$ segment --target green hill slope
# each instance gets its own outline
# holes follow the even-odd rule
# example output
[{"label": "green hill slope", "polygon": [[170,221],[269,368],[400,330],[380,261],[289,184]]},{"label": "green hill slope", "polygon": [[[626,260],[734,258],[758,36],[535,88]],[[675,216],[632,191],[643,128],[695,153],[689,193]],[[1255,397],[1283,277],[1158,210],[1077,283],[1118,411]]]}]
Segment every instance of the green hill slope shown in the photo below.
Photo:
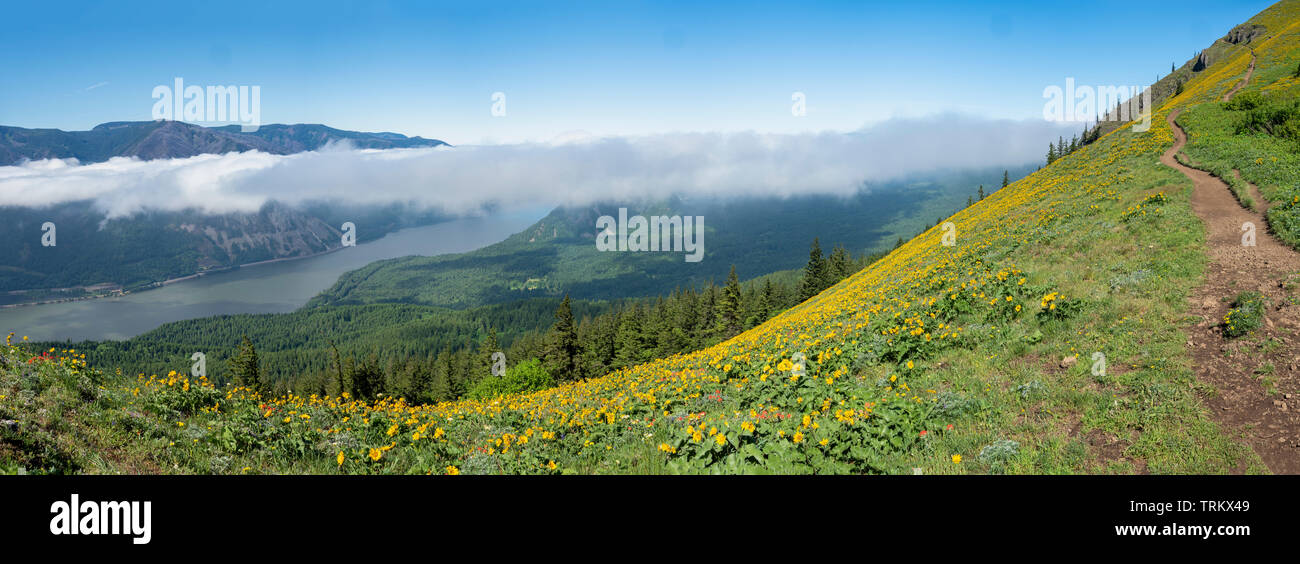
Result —
[{"label": "green hill slope", "polygon": [[[0,370],[0,468],[34,471],[306,472],[319,473],[913,473],[1220,473],[1269,471],[1260,458],[1205,406],[1218,391],[1198,377],[1188,347],[1188,295],[1201,285],[1207,264],[1205,228],[1190,205],[1192,182],[1158,160],[1174,139],[1166,120],[1171,111],[1215,105],[1244,74],[1254,49],[1259,66],[1246,91],[1294,92],[1293,81],[1278,70],[1300,66],[1300,1],[1287,0],[1250,20],[1269,31],[1256,42],[1223,46],[1221,58],[1186,82],[1183,92],[1157,108],[1148,133],[1122,127],[954,216],[956,245],[944,245],[940,228],[928,230],[861,272],[755,328],[716,346],[530,394],[417,406],[396,398],[264,397],[249,389],[215,389],[179,374],[114,384],[102,390],[81,380],[87,370],[58,359],[29,360],[34,351],[8,346]],[[1258,158],[1284,160],[1290,147],[1260,145]],[[1214,143],[1213,136],[1193,136],[1193,143]]]}]

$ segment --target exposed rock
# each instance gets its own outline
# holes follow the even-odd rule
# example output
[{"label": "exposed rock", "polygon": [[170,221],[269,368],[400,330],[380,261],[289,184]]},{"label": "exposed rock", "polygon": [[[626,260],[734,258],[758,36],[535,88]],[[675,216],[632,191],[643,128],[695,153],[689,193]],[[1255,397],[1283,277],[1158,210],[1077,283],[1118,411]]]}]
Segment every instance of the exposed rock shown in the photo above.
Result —
[{"label": "exposed rock", "polygon": [[1241,24],[1230,31],[1223,39],[1227,42],[1236,45],[1252,42],[1256,37],[1261,37],[1266,33],[1266,29],[1263,25],[1255,24]]},{"label": "exposed rock", "polygon": [[1201,72],[1210,66],[1213,62],[1205,51],[1198,54],[1196,62],[1193,67],[1193,72]]}]

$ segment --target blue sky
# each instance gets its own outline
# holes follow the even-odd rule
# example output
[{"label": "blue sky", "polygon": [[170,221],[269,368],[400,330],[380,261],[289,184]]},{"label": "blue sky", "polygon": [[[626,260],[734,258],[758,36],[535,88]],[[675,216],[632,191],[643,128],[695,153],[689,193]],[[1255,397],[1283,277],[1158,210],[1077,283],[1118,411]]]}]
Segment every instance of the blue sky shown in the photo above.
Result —
[{"label": "blue sky", "polygon": [[[951,111],[989,118],[1042,118],[1042,89],[1073,76],[1079,84],[1145,85],[1271,3],[1185,0],[1166,7],[1140,2],[779,2],[702,3],[698,2],[406,2],[332,3],[327,2],[93,3],[6,2],[0,73],[0,125],[86,129],[105,121],[150,119],[152,89],[182,76],[188,84],[260,85],[262,123],[322,123],[346,129],[395,132],[438,138],[457,144],[546,141],[576,130],[600,136],[694,131],[769,132],[848,131],[895,116],[922,116]],[[492,92],[506,93],[506,117],[491,117]],[[806,94],[807,116],[791,116],[791,93]]]}]

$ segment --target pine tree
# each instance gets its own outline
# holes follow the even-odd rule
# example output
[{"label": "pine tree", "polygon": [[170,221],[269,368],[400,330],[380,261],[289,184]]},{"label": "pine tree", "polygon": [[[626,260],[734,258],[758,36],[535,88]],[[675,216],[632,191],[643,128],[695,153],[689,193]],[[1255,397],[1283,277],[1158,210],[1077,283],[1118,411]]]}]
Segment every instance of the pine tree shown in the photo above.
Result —
[{"label": "pine tree", "polygon": [[348,392],[348,390],[344,374],[344,369],[341,356],[335,343],[331,340],[329,343],[332,353],[332,359],[336,369],[336,375],[337,395],[341,397],[344,394]]},{"label": "pine tree", "polygon": [[977,197],[978,200],[982,200],[986,197],[982,184],[978,186]]},{"label": "pine tree", "polygon": [[1004,169],[1004,173],[1001,186],[1002,188],[1006,188],[1010,183],[1009,178],[1009,171]]},{"label": "pine tree", "polygon": [[241,342],[238,355],[229,361],[229,368],[235,379],[236,384],[261,392],[266,390],[261,378],[260,362],[255,348],[250,339],[244,334]]},{"label": "pine tree", "polygon": [[649,359],[649,355],[643,341],[643,328],[644,318],[639,307],[633,304],[622,311],[618,318],[618,323],[615,335],[615,367],[620,368],[637,365]]},{"label": "pine tree", "polygon": [[441,380],[446,391],[446,399],[452,400],[461,398],[469,389],[456,373],[453,354],[450,349],[445,348],[440,351],[436,361],[435,377]]},{"label": "pine tree", "polygon": [[569,296],[567,294],[554,314],[556,321],[551,330],[551,341],[548,345],[545,355],[548,371],[555,375],[559,381],[581,379],[578,369],[578,362],[579,344]]},{"label": "pine tree", "polygon": [[701,293],[698,302],[699,307],[695,324],[695,336],[696,348],[704,348],[713,344],[714,330],[714,324],[710,322],[715,316],[718,292],[716,287],[709,281]]},{"label": "pine tree", "polygon": [[615,315],[601,315],[592,321],[585,332],[581,331],[583,347],[582,353],[583,367],[587,374],[602,375],[610,371],[613,367],[616,352],[615,333],[617,325]]},{"label": "pine tree", "polygon": [[427,363],[416,360],[410,360],[407,365],[407,369],[410,375],[406,394],[415,404],[427,404],[436,402],[440,399],[433,395],[433,370]]},{"label": "pine tree", "polygon": [[476,380],[486,376],[492,375],[493,353],[502,352],[500,346],[496,333],[495,328],[490,328],[488,335],[484,343],[479,347],[479,357],[477,369]]},{"label": "pine tree", "polygon": [[844,246],[838,244],[833,250],[830,256],[828,268],[831,278],[827,281],[826,288],[850,276],[854,273],[853,262],[850,254]]},{"label": "pine tree", "polygon": [[371,399],[385,391],[383,370],[380,368],[378,356],[373,353],[355,369],[353,380],[353,386],[356,396],[363,399]]},{"label": "pine tree", "polygon": [[730,338],[740,332],[740,318],[742,309],[741,296],[741,290],[734,264],[731,267],[729,275],[718,306],[718,317],[719,329],[725,338]]},{"label": "pine tree", "polygon": [[770,318],[774,304],[775,292],[770,278],[766,278],[763,288],[759,296],[759,306],[757,309],[758,322],[761,323]]},{"label": "pine tree", "polygon": [[1047,154],[1046,161],[1048,165],[1052,164],[1056,159],[1055,145],[1049,143],[1049,150]]},{"label": "pine tree", "polygon": [[805,269],[801,290],[801,301],[805,301],[819,293],[824,289],[822,285],[826,278],[827,266],[819,243],[819,239],[815,237],[810,250],[810,257]]}]

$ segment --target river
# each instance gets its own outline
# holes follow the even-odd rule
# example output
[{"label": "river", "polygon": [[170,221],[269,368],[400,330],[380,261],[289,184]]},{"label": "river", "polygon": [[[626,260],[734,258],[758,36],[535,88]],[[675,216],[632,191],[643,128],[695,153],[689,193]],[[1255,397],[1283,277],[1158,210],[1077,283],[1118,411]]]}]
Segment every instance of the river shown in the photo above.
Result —
[{"label": "river", "polygon": [[380,239],[326,254],[300,259],[260,264],[208,275],[122,296],[0,309],[0,335],[13,331],[18,335],[42,341],[127,339],[172,321],[224,314],[289,312],[301,307],[312,297],[331,286],[341,274],[378,260],[411,255],[433,255],[471,251],[500,241],[534,223],[545,212],[521,211],[482,218],[460,219],[433,225],[406,229],[391,233]]}]

